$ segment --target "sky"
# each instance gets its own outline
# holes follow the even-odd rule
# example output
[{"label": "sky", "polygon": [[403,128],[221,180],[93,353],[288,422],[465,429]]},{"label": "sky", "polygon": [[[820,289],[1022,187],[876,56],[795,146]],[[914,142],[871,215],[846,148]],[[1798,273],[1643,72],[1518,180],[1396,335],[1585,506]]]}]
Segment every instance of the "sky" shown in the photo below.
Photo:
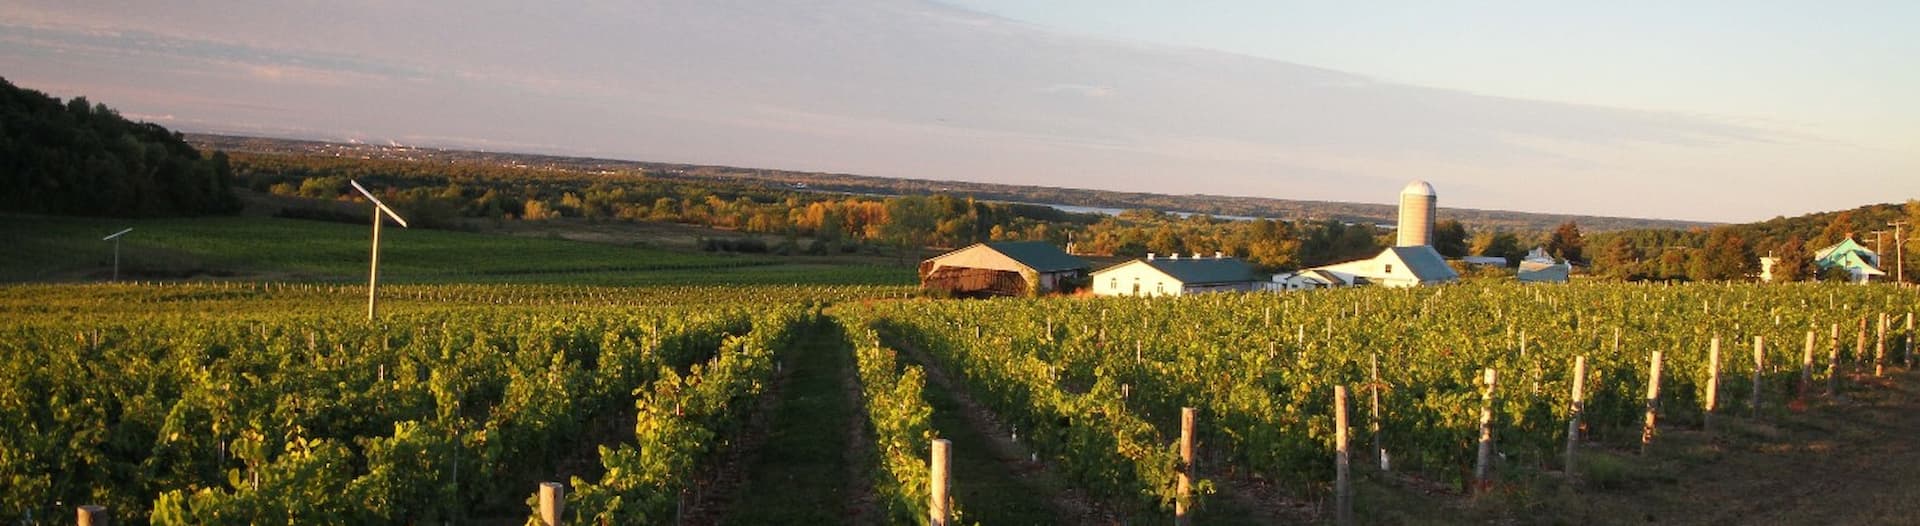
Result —
[{"label": "sky", "polygon": [[504,0],[64,1],[0,1],[0,77],[60,97],[85,95],[134,117],[183,130],[854,173],[869,175],[1141,191],[1389,203],[1408,179],[1431,181],[1444,207],[1741,222],[1920,197],[1920,66],[1920,2],[1299,2],[1268,0],[620,0],[536,4]]}]

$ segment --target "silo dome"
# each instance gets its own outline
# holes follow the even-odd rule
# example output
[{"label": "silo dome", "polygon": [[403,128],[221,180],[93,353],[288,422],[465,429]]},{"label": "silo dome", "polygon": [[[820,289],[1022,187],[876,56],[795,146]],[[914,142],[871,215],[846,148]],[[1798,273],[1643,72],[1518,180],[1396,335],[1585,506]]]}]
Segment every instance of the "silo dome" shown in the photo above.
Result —
[{"label": "silo dome", "polygon": [[1404,187],[1399,197],[1399,215],[1396,246],[1412,246],[1431,245],[1433,225],[1436,221],[1437,195],[1432,185],[1424,181],[1414,180]]},{"label": "silo dome", "polygon": [[1407,184],[1402,190],[1401,195],[1437,196],[1433,186],[1427,182],[1422,180],[1416,180]]}]

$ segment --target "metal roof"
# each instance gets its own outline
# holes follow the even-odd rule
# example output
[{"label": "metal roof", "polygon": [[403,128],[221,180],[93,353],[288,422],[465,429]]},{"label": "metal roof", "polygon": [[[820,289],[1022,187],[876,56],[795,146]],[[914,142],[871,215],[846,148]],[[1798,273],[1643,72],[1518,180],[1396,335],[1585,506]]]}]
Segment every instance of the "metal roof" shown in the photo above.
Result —
[{"label": "metal roof", "polygon": [[1386,250],[1392,252],[1421,282],[1432,281],[1445,281],[1458,279],[1458,275],[1446,262],[1433,247],[1426,245],[1393,247]]},{"label": "metal roof", "polygon": [[1042,241],[1003,241],[984,243],[987,247],[1008,257],[1038,272],[1052,272],[1077,269],[1087,269],[1091,266],[1087,261],[1068,254],[1053,244]]}]

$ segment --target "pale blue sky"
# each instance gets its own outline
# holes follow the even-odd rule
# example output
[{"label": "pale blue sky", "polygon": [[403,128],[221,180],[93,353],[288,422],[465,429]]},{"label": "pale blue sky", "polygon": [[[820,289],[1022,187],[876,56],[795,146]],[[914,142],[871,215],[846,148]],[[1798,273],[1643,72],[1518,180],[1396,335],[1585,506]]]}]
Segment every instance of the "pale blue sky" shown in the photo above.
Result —
[{"label": "pale blue sky", "polygon": [[62,97],[82,94],[176,129],[839,172],[1183,194],[1200,193],[1385,203],[1411,178],[1432,181],[1444,207],[1737,221],[1902,201],[1920,193],[1920,3],[1794,2],[1145,2],[1121,0],[590,0],[537,4],[514,0],[9,0],[0,2],[0,77]]},{"label": "pale blue sky", "polygon": [[1810,127],[1862,141],[1910,149],[1920,145],[1914,126],[1920,116],[1920,1],[1831,1],[1725,0],[1572,2],[1564,1],[1397,1],[1337,2],[1282,0],[942,0],[952,4],[1053,29],[1098,37],[1220,50],[1359,73],[1384,80],[1510,97],[1770,120]]}]

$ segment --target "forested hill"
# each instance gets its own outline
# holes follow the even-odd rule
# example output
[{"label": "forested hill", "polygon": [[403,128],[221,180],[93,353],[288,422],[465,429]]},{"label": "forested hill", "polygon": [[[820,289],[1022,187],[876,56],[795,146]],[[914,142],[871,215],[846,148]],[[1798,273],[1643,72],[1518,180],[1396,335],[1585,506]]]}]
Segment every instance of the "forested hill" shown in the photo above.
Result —
[{"label": "forested hill", "polygon": [[230,188],[230,173],[224,153],[205,158],[177,134],[156,124],[128,121],[106,105],[96,105],[79,95],[66,102],[38,91],[18,87],[0,77],[0,211],[89,216],[170,216],[236,213],[241,204]]}]

